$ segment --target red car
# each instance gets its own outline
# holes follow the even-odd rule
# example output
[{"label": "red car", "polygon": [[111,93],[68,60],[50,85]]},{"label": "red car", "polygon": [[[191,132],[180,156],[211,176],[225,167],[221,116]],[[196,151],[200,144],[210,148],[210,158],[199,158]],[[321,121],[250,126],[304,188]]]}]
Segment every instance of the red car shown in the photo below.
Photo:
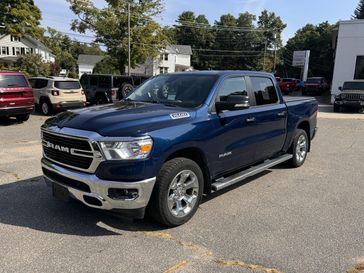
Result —
[{"label": "red car", "polygon": [[279,81],[279,86],[283,94],[288,94],[296,90],[296,79],[292,78],[282,78],[280,82]]},{"label": "red car", "polygon": [[30,115],[34,110],[34,100],[33,95],[32,88],[29,83],[24,74],[19,72],[5,71],[0,71],[0,117],[15,117],[19,121],[24,121],[28,120]]},{"label": "red car", "polygon": [[309,77],[305,83],[304,89],[302,91],[302,95],[312,94],[313,95],[321,95],[327,91],[329,90],[329,85],[324,77],[311,77],[310,79]]}]

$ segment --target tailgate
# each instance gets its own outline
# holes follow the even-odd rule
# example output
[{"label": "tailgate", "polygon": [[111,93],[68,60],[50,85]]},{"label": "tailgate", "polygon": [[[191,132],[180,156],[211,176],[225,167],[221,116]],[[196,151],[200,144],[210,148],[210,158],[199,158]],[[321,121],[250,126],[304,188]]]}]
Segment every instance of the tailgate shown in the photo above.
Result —
[{"label": "tailgate", "polygon": [[11,108],[29,106],[33,106],[34,102],[33,96],[31,88],[0,88],[0,108]]}]

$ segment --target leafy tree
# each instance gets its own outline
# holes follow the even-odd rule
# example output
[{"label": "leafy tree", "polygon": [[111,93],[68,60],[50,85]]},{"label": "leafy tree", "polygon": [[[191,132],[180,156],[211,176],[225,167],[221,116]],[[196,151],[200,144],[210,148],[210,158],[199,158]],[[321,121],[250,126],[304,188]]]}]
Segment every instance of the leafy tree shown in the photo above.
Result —
[{"label": "leafy tree", "polygon": [[142,63],[150,56],[157,56],[161,48],[165,46],[166,37],[161,26],[154,21],[153,17],[161,13],[163,8],[161,0],[106,0],[107,7],[100,9],[96,7],[91,0],[67,0],[70,4],[70,9],[79,17],[72,24],[72,29],[84,33],[88,30],[94,32],[96,36],[96,41],[104,44],[107,48],[108,54],[116,59],[118,63],[118,70],[123,73],[128,62],[128,46],[127,7],[129,2],[131,7],[131,64],[133,68],[137,63]]},{"label": "leafy tree", "polygon": [[16,36],[23,36],[26,34],[33,36],[31,37],[39,38],[42,36],[43,32],[42,28],[40,27],[41,13],[38,7],[35,5],[33,0],[0,0],[0,33],[5,34],[10,34]]},{"label": "leafy tree", "polygon": [[354,19],[364,19],[364,0],[360,0],[360,1],[357,8],[355,9],[354,14],[352,17]]},{"label": "leafy tree", "polygon": [[287,25],[283,23],[282,19],[273,12],[268,12],[267,10],[263,10],[261,14],[258,19],[258,28],[262,30],[264,36],[267,41],[269,49],[270,48],[274,48],[275,44],[278,47],[282,46],[281,34],[284,29],[285,29]]},{"label": "leafy tree", "polygon": [[334,51],[332,47],[332,34],[336,25],[329,24],[328,22],[323,22],[323,23],[316,25],[309,24],[298,30],[293,38],[289,39],[283,51],[283,56],[287,74],[292,77],[300,78],[300,68],[295,68],[291,66],[294,51],[299,50],[311,50],[310,57],[309,75],[314,76],[322,76],[331,79],[333,74],[334,60]]},{"label": "leafy tree", "polygon": [[49,63],[45,63],[40,55],[36,54],[30,54],[28,55],[23,55],[19,57],[18,58],[14,65],[13,69],[19,70],[25,73],[30,77],[35,76],[49,76],[51,67]]},{"label": "leafy tree", "polygon": [[117,74],[119,73],[117,60],[114,58],[109,56],[105,56],[105,58],[96,64],[94,68],[94,73],[105,74]]}]

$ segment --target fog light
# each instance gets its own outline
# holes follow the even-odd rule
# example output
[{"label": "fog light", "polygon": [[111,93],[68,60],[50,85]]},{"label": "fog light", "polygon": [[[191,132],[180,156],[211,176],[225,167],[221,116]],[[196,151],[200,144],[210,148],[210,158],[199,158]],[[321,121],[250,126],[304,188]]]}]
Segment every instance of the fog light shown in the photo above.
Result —
[{"label": "fog light", "polygon": [[110,188],[108,191],[108,195],[111,199],[118,200],[133,200],[137,198],[138,196],[138,190],[136,189],[126,189]]}]

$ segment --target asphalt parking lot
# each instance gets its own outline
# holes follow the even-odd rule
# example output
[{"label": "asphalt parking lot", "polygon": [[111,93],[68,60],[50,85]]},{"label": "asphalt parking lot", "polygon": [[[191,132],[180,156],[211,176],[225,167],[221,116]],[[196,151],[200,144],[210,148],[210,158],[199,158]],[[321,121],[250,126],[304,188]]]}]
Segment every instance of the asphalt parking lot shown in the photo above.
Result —
[{"label": "asphalt parking lot", "polygon": [[0,272],[216,272],[327,273],[346,272],[364,261],[364,182],[364,114],[335,114],[323,108],[319,120],[319,131],[305,165],[298,169],[290,169],[280,166],[222,192],[205,198],[197,213],[190,222],[177,228],[165,229],[148,220],[134,221],[120,218],[91,209],[75,202],[65,203],[55,200],[41,178],[40,160],[41,156],[40,133],[39,128],[46,118],[35,115],[27,122],[22,124],[11,121],[0,121]]}]

